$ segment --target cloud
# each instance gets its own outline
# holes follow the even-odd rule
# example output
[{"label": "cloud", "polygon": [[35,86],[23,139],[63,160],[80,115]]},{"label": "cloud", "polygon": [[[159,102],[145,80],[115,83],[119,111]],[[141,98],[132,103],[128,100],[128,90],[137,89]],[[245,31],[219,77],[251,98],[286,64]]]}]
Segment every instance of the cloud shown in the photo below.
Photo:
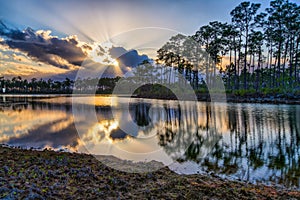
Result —
[{"label": "cloud", "polygon": [[1,41],[0,40],[0,44],[5,45],[12,49],[16,49],[25,53],[34,60],[46,63],[60,68],[67,69],[73,69],[78,68],[87,56],[87,51],[92,48],[87,44],[80,42],[76,36],[71,36],[64,38],[60,38],[51,35],[51,30],[45,30],[47,31],[41,30],[35,31],[29,27],[23,31],[15,29],[10,29],[4,24],[0,20],[0,35],[5,39]]},{"label": "cloud", "polygon": [[47,64],[36,64],[17,62],[13,60],[7,60],[4,62],[0,63],[0,74],[3,76],[8,77],[21,76],[24,78],[29,78],[29,79],[33,77],[37,78],[41,78],[54,76],[58,74],[64,74],[69,70],[58,68],[57,67]]},{"label": "cloud", "polygon": [[9,56],[5,54],[3,54],[0,50],[0,59],[2,60],[9,59]]},{"label": "cloud", "polygon": [[13,53],[12,56],[12,58],[16,61],[24,63],[30,63],[33,61],[25,55],[23,54],[19,54]]},{"label": "cloud", "polygon": [[[103,77],[111,77],[122,76],[133,68],[137,67],[141,63],[145,60],[149,60],[148,56],[144,55],[139,55],[136,50],[129,50],[129,51],[122,47],[115,47],[112,43],[108,43],[96,44],[93,48],[89,55],[91,59],[87,59],[84,63],[84,67],[86,70],[85,76],[89,77],[96,76],[100,69],[106,68],[104,72],[100,75]],[[118,64],[117,66],[114,64],[117,59]]]},{"label": "cloud", "polygon": [[[103,75],[105,77],[110,77],[121,76],[145,60],[150,59],[145,55],[141,55],[135,50],[127,50],[122,47],[115,47],[111,42],[98,44],[97,42],[90,44],[80,41],[75,34],[73,35],[61,38],[57,36],[51,35],[51,30],[35,30],[28,28],[22,31],[17,29],[11,29],[8,27],[0,20],[0,58],[6,58],[5,62],[0,63],[3,67],[0,71],[3,74],[7,76],[12,76],[16,74],[28,77],[42,75],[47,78],[62,79],[66,77],[73,79],[76,77],[77,72],[81,67],[86,68],[90,71],[99,69],[103,65],[110,66]],[[120,65],[118,66],[114,65],[116,59]],[[82,65],[84,61],[89,64]]]},{"label": "cloud", "polygon": [[112,47],[110,50],[110,54],[113,58],[117,58],[125,67],[137,67],[137,65],[141,63],[145,60],[149,60],[148,56],[146,55],[139,55],[137,51],[135,50],[130,50],[128,51],[122,47]]}]

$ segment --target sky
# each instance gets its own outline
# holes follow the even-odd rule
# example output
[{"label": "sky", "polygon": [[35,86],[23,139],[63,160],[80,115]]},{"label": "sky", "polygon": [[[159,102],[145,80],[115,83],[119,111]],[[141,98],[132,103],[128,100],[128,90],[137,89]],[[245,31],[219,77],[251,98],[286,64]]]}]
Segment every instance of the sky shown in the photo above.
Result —
[{"label": "sky", "polygon": [[[90,50],[108,41],[117,47],[121,47],[125,50],[136,49],[139,55],[146,54],[153,57],[156,50],[160,47],[173,35],[180,33],[186,35],[190,35],[196,32],[199,27],[213,21],[230,22],[230,11],[242,1],[238,0],[160,0],[116,0],[112,1],[106,0],[53,0],[49,1],[31,0],[8,0],[0,2],[0,18],[11,31],[6,30],[6,36],[0,36],[2,43],[0,47],[0,76],[10,76],[19,75],[27,77],[49,77],[59,75],[63,76],[69,73],[74,72],[80,68],[80,63]],[[25,43],[18,38],[11,39],[12,30],[20,30],[19,34],[28,27],[32,28],[26,30]],[[268,5],[268,1],[262,0],[252,1],[262,4],[262,9]],[[57,47],[61,48],[68,47],[58,53],[54,51]],[[32,45],[32,43],[39,43],[39,49]],[[13,40],[8,45],[7,40]]]},{"label": "sky", "polygon": [[[28,26],[35,28],[55,29],[57,33],[70,34],[76,33],[80,39],[91,39],[99,41],[128,30],[145,27],[158,27],[172,29],[187,34],[192,34],[202,25],[214,20],[223,21],[230,21],[230,17],[229,12],[242,1],[238,0],[179,0],[175,1],[171,0],[116,0],[112,1],[106,0],[53,0],[49,1],[29,0],[25,1],[21,0],[11,0],[9,1],[1,1],[0,17],[10,21],[24,28]],[[266,6],[267,1],[262,0],[256,1]]]}]

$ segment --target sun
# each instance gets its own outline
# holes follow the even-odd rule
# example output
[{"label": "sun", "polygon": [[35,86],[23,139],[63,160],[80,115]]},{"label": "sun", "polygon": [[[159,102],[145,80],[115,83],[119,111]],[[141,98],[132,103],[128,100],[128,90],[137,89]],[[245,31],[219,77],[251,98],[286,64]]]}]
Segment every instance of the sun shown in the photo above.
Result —
[{"label": "sun", "polygon": [[119,62],[116,60],[114,60],[113,64],[115,67],[119,67]]}]

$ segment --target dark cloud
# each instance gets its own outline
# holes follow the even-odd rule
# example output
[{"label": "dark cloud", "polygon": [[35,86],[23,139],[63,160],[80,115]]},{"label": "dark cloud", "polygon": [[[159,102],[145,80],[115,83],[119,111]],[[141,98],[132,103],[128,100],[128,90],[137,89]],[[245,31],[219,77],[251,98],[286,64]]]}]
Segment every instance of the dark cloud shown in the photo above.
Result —
[{"label": "dark cloud", "polygon": [[84,49],[89,50],[92,48],[86,44],[82,46],[79,46],[79,42],[76,36],[72,36],[65,38],[61,38],[50,36],[50,31],[42,31],[36,32],[32,29],[28,28],[22,31],[15,29],[10,29],[2,22],[0,22],[0,35],[5,37],[6,40],[1,42],[7,44],[10,48],[19,50],[26,53],[29,56],[34,59],[60,68],[71,69],[77,66],[80,66],[87,56]]},{"label": "dark cloud", "polygon": [[148,56],[146,55],[139,55],[137,51],[135,50],[130,50],[128,51],[122,47],[113,47],[110,49],[110,53],[113,58],[117,58],[123,65],[130,67],[135,67],[139,64],[143,62],[145,60],[149,60]]},{"label": "dark cloud", "polygon": [[[83,66],[96,71],[99,67],[99,63],[88,59],[88,52],[92,51],[93,47],[86,43],[80,42],[76,36],[71,36],[64,38],[60,38],[51,35],[51,31],[40,30],[38,31],[28,28],[22,31],[17,29],[12,29],[7,26],[0,20],[0,35],[5,39],[0,44],[4,44],[12,49],[16,49],[23,52],[35,61],[46,63],[60,68],[69,69],[67,73],[54,75],[54,79],[63,79],[66,77],[74,79],[79,68],[82,65],[83,61],[90,60],[88,65]],[[129,50],[129,51],[122,47],[113,47],[107,50],[99,45],[97,51],[97,55],[103,58],[104,63],[111,63],[111,59],[109,57],[117,59],[120,64],[119,69],[108,67],[102,77],[111,77],[120,76],[144,61],[145,60],[149,60],[148,56],[144,55],[139,55],[136,50]]]}]

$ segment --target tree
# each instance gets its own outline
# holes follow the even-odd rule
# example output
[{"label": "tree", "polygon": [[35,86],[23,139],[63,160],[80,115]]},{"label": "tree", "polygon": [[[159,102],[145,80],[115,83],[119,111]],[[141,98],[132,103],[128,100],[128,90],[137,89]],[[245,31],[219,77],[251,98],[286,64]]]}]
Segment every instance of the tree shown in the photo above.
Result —
[{"label": "tree", "polygon": [[209,23],[209,25],[202,26],[196,33],[193,37],[200,45],[204,47],[207,53],[209,54],[216,64],[220,63],[220,54],[223,49],[224,51],[224,47],[223,28],[228,24],[215,21]]},{"label": "tree", "polygon": [[[229,89],[233,89],[231,87],[231,80],[232,74],[234,77],[233,81],[234,85],[234,89],[238,88],[237,83],[238,85],[237,77],[238,79],[237,68],[237,58],[238,38],[238,33],[239,33],[236,29],[236,27],[231,24],[225,24],[223,27],[222,35],[223,39],[223,43],[225,51],[224,53],[229,52],[229,65],[226,65],[225,70],[226,71],[228,80],[227,83],[229,87]],[[232,62],[232,57],[234,57],[234,62]],[[233,54],[232,56],[232,52],[233,50]]]},{"label": "tree", "polygon": [[[203,47],[209,56],[210,57],[206,56],[206,61],[204,61],[204,63],[206,67],[205,71],[207,84],[211,84],[210,79],[211,81],[211,76],[216,76],[216,65],[220,64],[221,60],[221,56],[223,55],[226,50],[225,45],[226,43],[223,32],[224,27],[226,27],[227,23],[223,23],[216,21],[212,21],[214,22],[211,22],[207,25],[200,27],[198,31],[192,36],[195,41],[199,43],[201,47]],[[211,59],[213,62],[215,63],[211,63]],[[202,55],[206,55],[204,54],[202,53]]]},{"label": "tree", "polygon": [[230,13],[232,17],[232,22],[235,26],[239,28],[240,34],[242,37],[243,35],[245,40],[244,51],[244,67],[243,71],[244,75],[244,89],[247,89],[246,72],[247,74],[247,64],[248,46],[249,32],[255,25],[254,19],[258,10],[259,9],[261,4],[255,3],[245,2],[243,2],[240,4],[230,12]]},{"label": "tree", "polygon": [[260,82],[261,65],[262,61],[262,54],[263,50],[262,49],[264,38],[263,33],[260,31],[252,31],[250,35],[249,36],[249,49],[252,54],[253,58],[253,63],[252,61],[253,67],[253,69],[255,68],[255,55],[259,56],[258,57],[257,63],[257,67],[255,71],[254,69],[253,72],[256,72],[256,80],[252,82],[255,82],[255,87],[256,91],[258,91]]},{"label": "tree", "polygon": [[73,81],[66,77],[62,84],[62,85],[65,91],[66,90],[68,92],[70,92],[71,86],[73,85]]},{"label": "tree", "polygon": [[[284,35],[285,31],[284,22],[286,13],[287,15],[286,5],[285,5],[287,1],[283,0],[276,0],[270,2],[270,8],[267,8],[266,10],[268,14],[268,20],[270,24],[270,27],[272,31],[272,38],[274,42],[277,46],[276,57],[277,65],[276,76],[273,78],[277,79],[280,78],[281,64],[281,56],[282,52],[283,44],[285,40]],[[278,86],[278,82],[276,81],[274,86]]]}]

